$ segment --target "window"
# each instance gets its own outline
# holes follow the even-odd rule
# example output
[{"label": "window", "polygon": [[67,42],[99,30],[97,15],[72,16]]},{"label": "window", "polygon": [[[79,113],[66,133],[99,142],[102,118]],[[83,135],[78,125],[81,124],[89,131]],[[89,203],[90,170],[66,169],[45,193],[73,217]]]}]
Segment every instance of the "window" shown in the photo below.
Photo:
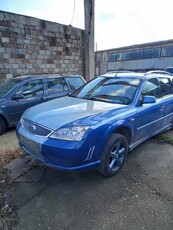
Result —
[{"label": "window", "polygon": [[69,90],[68,89],[67,85],[63,78],[48,78],[47,81],[47,85],[48,93],[51,94],[60,92],[65,91]]},{"label": "window", "polygon": [[16,93],[16,95],[20,95],[19,94],[22,96],[24,97],[22,98],[29,98],[37,96],[42,96],[43,94],[43,83],[41,79],[39,80],[33,80],[24,84]]},{"label": "window", "polygon": [[123,55],[123,60],[128,60],[143,59],[156,58],[160,57],[160,55],[161,49],[159,48],[154,48],[152,49],[147,49],[137,50],[133,50],[128,52],[124,52]]},{"label": "window", "polygon": [[84,83],[84,82],[81,77],[66,77],[67,80],[70,85],[70,88],[73,90],[77,89],[83,85]]},{"label": "window", "polygon": [[171,94],[172,94],[172,86],[171,81],[167,78],[159,78],[160,85],[161,91],[161,96],[165,96]]},{"label": "window", "polygon": [[109,53],[108,56],[108,60],[109,62],[113,62],[119,60],[120,58],[120,54],[118,53]]},{"label": "window", "polygon": [[15,78],[4,81],[1,85],[0,83],[0,98],[6,97],[4,96],[13,88],[18,85],[21,81],[20,79],[13,79]]},{"label": "window", "polygon": [[159,83],[157,79],[158,78],[153,78],[151,79],[150,79],[146,81],[142,90],[142,96],[146,95],[151,96],[156,96],[154,97],[159,98],[161,96],[160,93]]},{"label": "window", "polygon": [[81,88],[72,95],[79,98],[83,98],[91,100],[97,100],[111,103],[126,104],[130,104],[132,101],[135,94],[137,88],[141,80],[137,79],[128,77],[127,78],[123,77],[123,78],[119,77],[113,78],[99,77],[87,84],[85,87]]}]

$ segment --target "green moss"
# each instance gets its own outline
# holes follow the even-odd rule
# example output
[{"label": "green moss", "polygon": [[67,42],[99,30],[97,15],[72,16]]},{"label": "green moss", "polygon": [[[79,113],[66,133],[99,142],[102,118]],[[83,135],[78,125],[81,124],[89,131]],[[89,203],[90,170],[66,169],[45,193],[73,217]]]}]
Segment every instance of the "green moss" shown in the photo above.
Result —
[{"label": "green moss", "polygon": [[161,142],[167,143],[173,145],[173,138],[166,136],[162,134],[161,134],[157,136],[156,139]]}]

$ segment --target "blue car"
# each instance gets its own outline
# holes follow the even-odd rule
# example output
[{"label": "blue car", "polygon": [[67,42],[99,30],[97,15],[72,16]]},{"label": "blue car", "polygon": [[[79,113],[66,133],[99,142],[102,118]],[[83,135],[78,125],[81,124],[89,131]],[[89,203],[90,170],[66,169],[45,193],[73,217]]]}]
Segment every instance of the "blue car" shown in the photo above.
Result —
[{"label": "blue car", "polygon": [[89,170],[96,170],[105,176],[110,177],[118,173],[122,167],[126,159],[128,152],[154,135],[172,128],[173,116],[173,75],[157,71],[151,71],[146,73],[120,72],[122,73],[110,73],[100,76],[89,82],[70,95],[34,106],[25,112],[17,126],[17,136],[19,140],[20,147],[29,154],[46,165],[61,170],[74,170],[78,171]]},{"label": "blue car", "polygon": [[21,76],[10,79],[7,80],[0,85],[0,135],[2,135],[6,130],[9,127],[15,126],[20,119],[24,111],[33,106],[56,98],[62,97],[68,94],[74,92],[78,88],[87,82],[84,80],[82,76],[78,75],[67,75],[47,74],[42,75],[29,75]]}]

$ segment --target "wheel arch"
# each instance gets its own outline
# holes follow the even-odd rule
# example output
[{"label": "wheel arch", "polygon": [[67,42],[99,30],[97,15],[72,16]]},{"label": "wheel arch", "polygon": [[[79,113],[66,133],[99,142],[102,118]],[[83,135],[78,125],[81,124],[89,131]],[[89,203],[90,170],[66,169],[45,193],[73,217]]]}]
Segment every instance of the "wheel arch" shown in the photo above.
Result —
[{"label": "wheel arch", "polygon": [[116,130],[115,129],[113,133],[117,133],[122,135],[126,137],[128,144],[130,144],[132,139],[132,132],[130,128],[126,126],[120,126],[122,127],[118,127]]},{"label": "wheel arch", "polygon": [[0,115],[0,119],[1,117],[5,122],[7,128],[9,125],[9,124],[6,118],[5,119],[5,115],[4,117],[1,113]]}]

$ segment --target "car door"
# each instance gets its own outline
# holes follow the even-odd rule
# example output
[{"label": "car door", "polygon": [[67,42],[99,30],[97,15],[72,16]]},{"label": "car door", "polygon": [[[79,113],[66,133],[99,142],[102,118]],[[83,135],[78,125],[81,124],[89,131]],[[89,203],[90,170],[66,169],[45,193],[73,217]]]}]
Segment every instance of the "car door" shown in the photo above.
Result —
[{"label": "car door", "polygon": [[14,124],[18,121],[19,121],[21,116],[25,110],[34,105],[44,102],[44,96],[43,79],[33,79],[23,84],[15,93],[10,99],[7,103],[6,108],[7,106],[7,111],[10,123],[13,124]]},{"label": "car door", "polygon": [[158,78],[159,82],[161,91],[161,96],[160,100],[161,100],[164,106],[164,117],[163,126],[166,127],[170,125],[173,121],[173,88],[171,80],[169,77],[160,77]]},{"label": "car door", "polygon": [[47,93],[46,100],[50,100],[64,96],[68,94],[69,90],[68,86],[63,77],[48,77],[45,79],[46,83],[46,91]]},{"label": "car door", "polygon": [[160,99],[161,97],[161,93],[159,83],[157,78],[152,78],[148,80],[147,80],[143,86],[141,94],[141,98],[145,96],[146,95],[150,96],[154,96],[156,97],[156,101],[155,103],[143,104],[141,106],[137,107],[137,111],[135,121],[134,119],[136,130],[135,141],[138,141],[144,138],[144,139],[154,135],[156,133],[163,128],[164,124],[164,112],[165,114],[164,107],[164,102]]}]

